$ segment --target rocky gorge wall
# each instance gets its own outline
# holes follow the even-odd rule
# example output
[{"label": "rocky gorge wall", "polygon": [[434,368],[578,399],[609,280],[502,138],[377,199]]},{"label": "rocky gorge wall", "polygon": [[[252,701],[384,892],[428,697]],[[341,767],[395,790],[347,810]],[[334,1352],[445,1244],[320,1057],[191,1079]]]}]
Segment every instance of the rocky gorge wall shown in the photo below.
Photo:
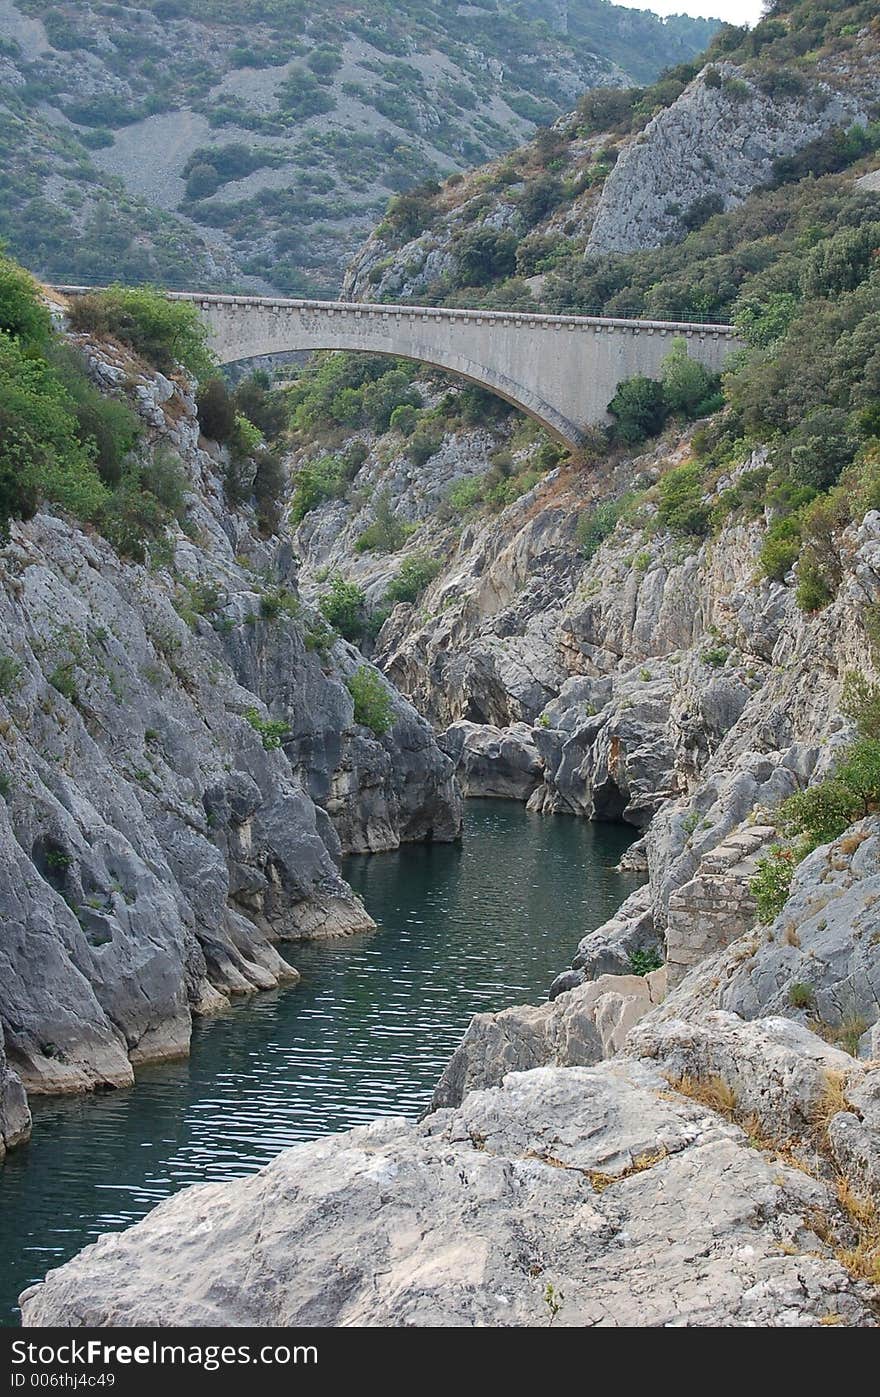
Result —
[{"label": "rocky gorge wall", "polygon": [[391,727],[381,737],[354,719],[354,701],[344,681],[365,664],[356,649],[335,637],[299,599],[289,537],[261,537],[249,510],[230,511],[223,500],[223,454],[200,438],[190,381],[158,375],[119,349],[78,338],[96,383],[129,401],[141,418],[141,451],[171,453],[187,477],[185,529],[175,527],[171,546],[145,565],[123,560],[101,535],[53,512],[14,525],[0,555],[2,798],[0,802],[0,1016],[6,1048],[0,1059],[0,1136],[11,1144],[25,1132],[24,1092],[76,1091],[131,1083],[136,1064],[187,1052],[193,1013],[211,1013],[238,996],[298,978],[276,943],[367,929],[373,922],[337,871],[339,853],[396,847],[402,840],[457,838],[461,806],[448,760],[415,710],[387,685]]}]

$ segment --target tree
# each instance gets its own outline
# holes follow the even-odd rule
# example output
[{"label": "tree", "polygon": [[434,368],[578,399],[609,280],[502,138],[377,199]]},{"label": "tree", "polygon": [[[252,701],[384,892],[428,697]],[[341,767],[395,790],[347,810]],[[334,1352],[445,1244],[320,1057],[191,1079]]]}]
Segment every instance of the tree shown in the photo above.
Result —
[{"label": "tree", "polygon": [[698,407],[708,399],[718,381],[696,360],[689,356],[686,341],[683,337],[675,337],[670,350],[662,362],[661,371],[664,404],[668,413],[690,418],[697,414]]},{"label": "tree", "polygon": [[236,414],[235,405],[223,380],[214,376],[200,387],[197,396],[197,409],[200,428],[204,436],[220,444],[228,442],[234,434],[236,423]]},{"label": "tree", "polygon": [[486,285],[493,280],[512,276],[516,267],[517,240],[512,232],[485,227],[477,227],[466,234],[460,241],[455,251],[455,282],[461,287]]},{"label": "tree", "polygon": [[608,410],[616,419],[613,431],[615,439],[627,445],[636,445],[660,431],[666,419],[666,407],[663,386],[658,382],[643,375],[636,375],[620,384],[614,397],[608,405]]},{"label": "tree", "polygon": [[364,608],[365,596],[361,588],[354,583],[343,578],[338,572],[331,580],[329,587],[319,598],[320,609],[327,621],[348,641],[356,641],[363,635],[365,623]]}]

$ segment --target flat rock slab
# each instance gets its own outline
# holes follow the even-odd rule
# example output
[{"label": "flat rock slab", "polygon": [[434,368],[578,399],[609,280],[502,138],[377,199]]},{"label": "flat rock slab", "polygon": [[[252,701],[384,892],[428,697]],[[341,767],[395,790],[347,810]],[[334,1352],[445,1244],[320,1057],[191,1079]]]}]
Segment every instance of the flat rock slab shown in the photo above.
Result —
[{"label": "flat rock slab", "polygon": [[707,1108],[673,1094],[659,1072],[640,1063],[620,1060],[586,1068],[544,1068],[509,1075],[501,1087],[471,1093],[458,1110],[441,1111],[417,1125],[392,1118],[288,1150],[259,1173],[238,1181],[193,1187],[164,1202],[138,1226],[104,1236],[21,1298],[25,1326],[275,1326],[731,1326],[874,1325],[868,1288],[853,1282],[810,1229],[809,1217],[834,1205],[827,1186],[750,1148],[743,1132]]}]

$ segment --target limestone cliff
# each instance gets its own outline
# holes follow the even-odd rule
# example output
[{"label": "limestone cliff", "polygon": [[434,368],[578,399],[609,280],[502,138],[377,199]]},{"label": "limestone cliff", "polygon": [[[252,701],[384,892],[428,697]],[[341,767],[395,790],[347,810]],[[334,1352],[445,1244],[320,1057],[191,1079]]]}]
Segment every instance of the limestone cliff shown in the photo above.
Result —
[{"label": "limestone cliff", "polygon": [[6,1045],[0,1068],[0,1134],[10,1144],[24,1130],[23,1097],[15,1079],[5,1077],[6,1059],[30,1091],[71,1091],[130,1083],[137,1063],[187,1052],[193,1013],[210,1013],[234,997],[297,978],[276,943],[369,928],[373,923],[336,869],[342,851],[390,848],[407,839],[455,839],[461,823],[451,761],[440,752],[426,722],[388,685],[389,720],[381,736],[358,721],[346,682],[365,662],[298,598],[295,567],[287,533],[263,537],[249,508],[230,510],[224,502],[221,455],[200,437],[191,381],[183,374],[167,379],[120,349],[78,336],[75,341],[104,390],[125,398],[140,416],[142,454],[171,453],[185,476],[185,515],[168,548],[142,564],[124,560],[100,534],[55,511],[15,524],[0,552],[2,799],[0,803],[0,1014]]}]

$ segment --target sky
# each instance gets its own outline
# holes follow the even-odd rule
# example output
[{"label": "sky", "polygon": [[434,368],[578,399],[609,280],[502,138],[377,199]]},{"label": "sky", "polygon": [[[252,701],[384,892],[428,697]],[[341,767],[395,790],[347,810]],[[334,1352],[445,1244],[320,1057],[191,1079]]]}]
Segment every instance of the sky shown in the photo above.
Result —
[{"label": "sky", "polygon": [[694,16],[719,18],[731,23],[739,24],[756,22],[760,17],[762,10],[762,0],[615,0],[615,3],[631,8],[646,9],[661,15],[678,14],[683,13]]}]

